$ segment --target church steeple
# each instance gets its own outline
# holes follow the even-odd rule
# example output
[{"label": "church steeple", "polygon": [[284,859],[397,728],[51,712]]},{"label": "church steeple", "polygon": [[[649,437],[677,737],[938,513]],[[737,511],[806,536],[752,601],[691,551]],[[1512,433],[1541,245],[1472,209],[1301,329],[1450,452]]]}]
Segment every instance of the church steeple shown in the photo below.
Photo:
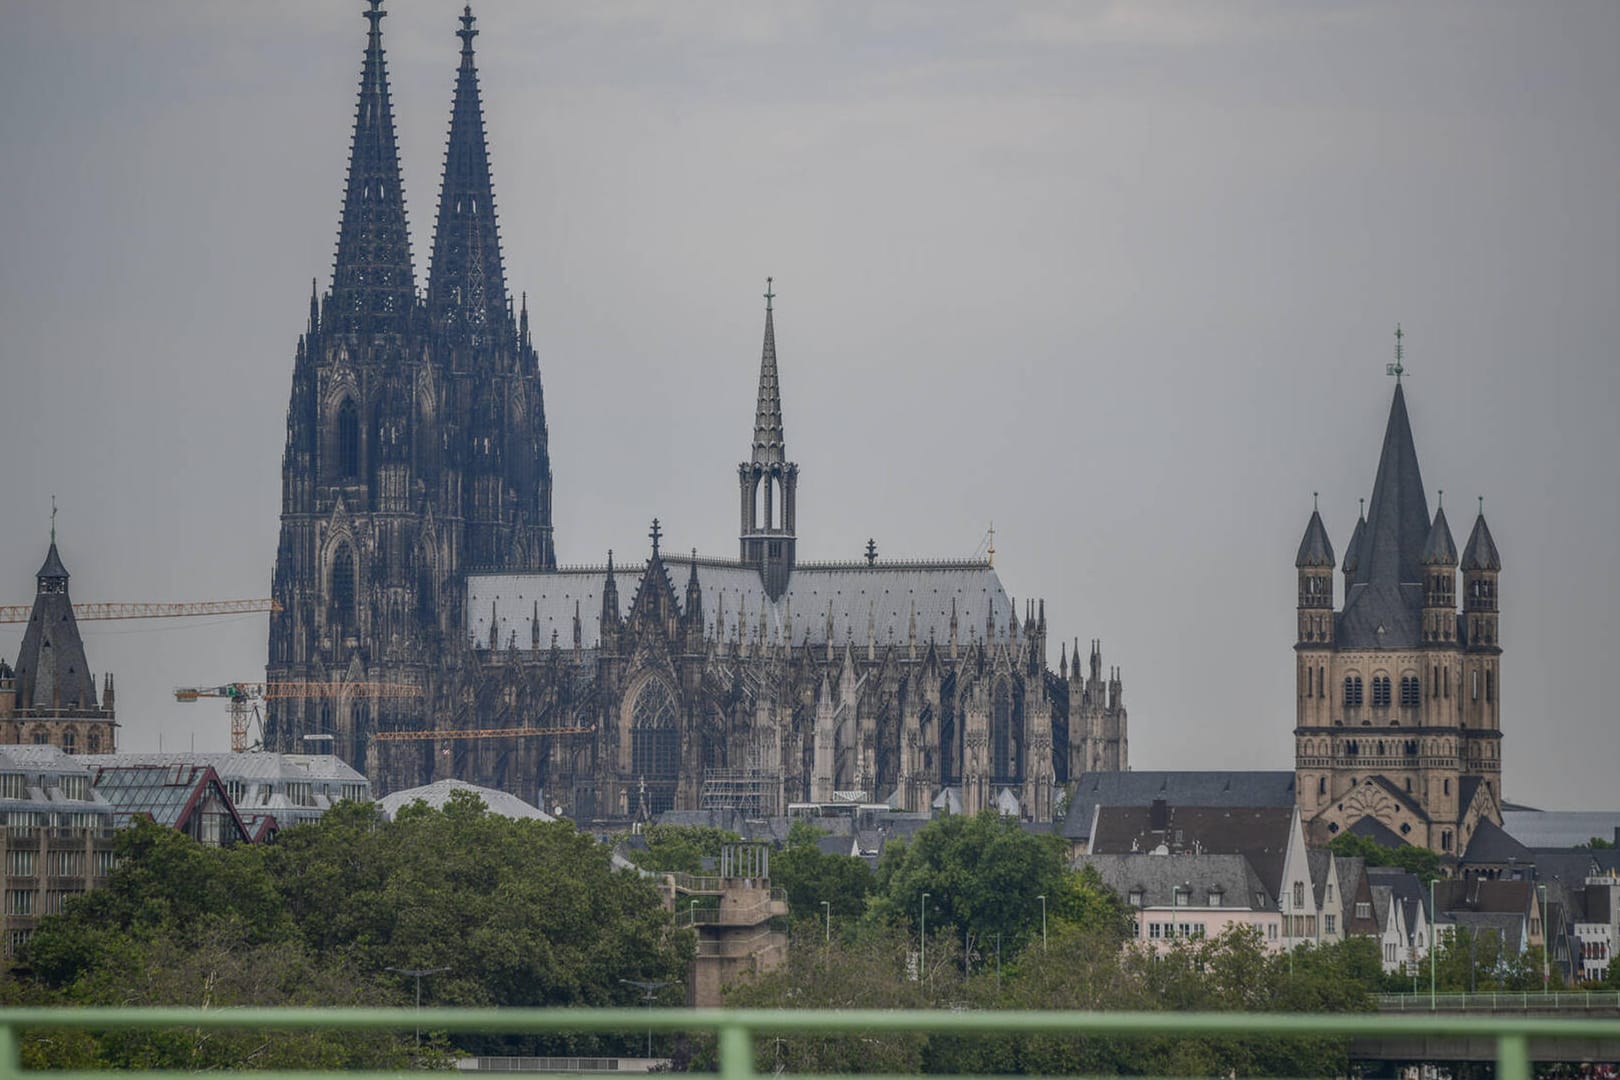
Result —
[{"label": "church steeple", "polygon": [[69,710],[95,709],[97,703],[95,682],[89,670],[68,591],[69,574],[58,553],[53,526],[51,542],[45,559],[37,575],[37,592],[15,667],[15,702],[18,709]]},{"label": "church steeple", "polygon": [[404,332],[415,289],[397,144],[381,37],[382,0],[368,0],[371,9],[364,13],[370,24],[362,74],[328,315],[331,328],[341,333],[373,334]]},{"label": "church steeple", "polygon": [[774,329],[772,278],[767,278],[766,314],[751,460],[739,466],[741,513],[740,543],[742,561],[758,568],[769,596],[774,600],[785,591],[795,562],[797,464],[786,461]]},{"label": "church steeple", "polygon": [[456,32],[462,42],[428,284],[428,308],[435,328],[454,344],[480,344],[510,326],[491,175],[473,47],[475,19],[468,4],[460,18],[463,28]]}]

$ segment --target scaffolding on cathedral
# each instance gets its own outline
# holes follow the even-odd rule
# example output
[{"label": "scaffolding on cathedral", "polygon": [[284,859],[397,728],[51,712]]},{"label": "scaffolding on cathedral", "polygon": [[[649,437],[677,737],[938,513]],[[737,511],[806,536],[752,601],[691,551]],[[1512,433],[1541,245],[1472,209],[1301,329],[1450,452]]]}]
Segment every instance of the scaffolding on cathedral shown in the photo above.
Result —
[{"label": "scaffolding on cathedral", "polygon": [[740,812],[747,818],[762,818],[780,815],[778,792],[779,780],[772,772],[759,768],[705,770],[700,797],[700,808],[707,811]]}]

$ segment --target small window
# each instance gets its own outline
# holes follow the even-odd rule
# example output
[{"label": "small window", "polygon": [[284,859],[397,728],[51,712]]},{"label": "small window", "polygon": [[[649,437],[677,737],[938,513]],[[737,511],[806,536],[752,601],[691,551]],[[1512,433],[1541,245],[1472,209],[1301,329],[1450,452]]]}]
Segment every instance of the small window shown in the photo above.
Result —
[{"label": "small window", "polygon": [[1223,906],[1223,892],[1218,888],[1214,888],[1208,891],[1208,906],[1212,908],[1219,908]]},{"label": "small window", "polygon": [[1296,910],[1304,906],[1304,884],[1296,881],[1293,885],[1293,905]]},{"label": "small window", "polygon": [[1355,905],[1355,917],[1358,919],[1370,919],[1372,916],[1371,904],[1367,902],[1357,902]]},{"label": "small window", "polygon": [[1326,777],[1319,777],[1317,789],[1319,795],[1326,795],[1327,793]]},{"label": "small window", "polygon": [[1141,908],[1143,906],[1144,896],[1143,890],[1138,889],[1130,891],[1128,895],[1128,902],[1130,906]]},{"label": "small window", "polygon": [[1485,699],[1488,704],[1494,701],[1494,680],[1492,671],[1488,670],[1484,673],[1485,685]]},{"label": "small window", "polygon": [[1451,783],[1450,779],[1445,779],[1443,782],[1443,792],[1446,796],[1451,794]]},{"label": "small window", "polygon": [[1324,933],[1331,935],[1336,933],[1336,919],[1334,915],[1330,914],[1324,914]]},{"label": "small window", "polygon": [[1441,843],[1442,851],[1447,852],[1452,851],[1452,834],[1450,830],[1442,830],[1441,839]]}]

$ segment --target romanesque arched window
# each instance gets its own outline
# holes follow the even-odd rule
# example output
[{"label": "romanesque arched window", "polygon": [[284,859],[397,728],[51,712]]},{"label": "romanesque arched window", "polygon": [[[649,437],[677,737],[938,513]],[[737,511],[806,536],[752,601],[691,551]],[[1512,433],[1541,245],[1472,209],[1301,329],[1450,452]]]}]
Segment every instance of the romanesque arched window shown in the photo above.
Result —
[{"label": "romanesque arched window", "polygon": [[1391,679],[1383,674],[1373,677],[1372,684],[1372,703],[1374,707],[1387,707],[1391,704],[1392,696],[1392,688]]},{"label": "romanesque arched window", "polygon": [[77,736],[73,729],[68,729],[63,732],[61,739],[61,749],[66,753],[71,755],[77,752]]},{"label": "romanesque arched window", "polygon": [[337,421],[337,459],[339,476],[344,479],[354,479],[360,476],[360,428],[358,410],[352,398],[345,398],[338,408]]},{"label": "romanesque arched window", "polygon": [[673,808],[680,767],[680,739],[677,704],[672,690],[663,680],[655,677],[646,680],[632,703],[630,723],[632,784],[636,784],[639,798],[639,785],[645,782],[648,810],[655,815]]},{"label": "romanesque arched window", "polygon": [[1415,707],[1421,703],[1421,692],[1418,678],[1414,675],[1404,675],[1401,680],[1401,691],[1400,704],[1405,707]]},{"label": "romanesque arched window", "polygon": [[1019,777],[1019,741],[1015,730],[1012,694],[1009,684],[1003,679],[996,683],[992,693],[991,732],[992,758],[992,781],[1000,783],[1017,781]]},{"label": "romanesque arched window", "polygon": [[1347,676],[1344,681],[1344,705],[1348,707],[1355,707],[1363,704],[1363,682],[1361,676]]}]

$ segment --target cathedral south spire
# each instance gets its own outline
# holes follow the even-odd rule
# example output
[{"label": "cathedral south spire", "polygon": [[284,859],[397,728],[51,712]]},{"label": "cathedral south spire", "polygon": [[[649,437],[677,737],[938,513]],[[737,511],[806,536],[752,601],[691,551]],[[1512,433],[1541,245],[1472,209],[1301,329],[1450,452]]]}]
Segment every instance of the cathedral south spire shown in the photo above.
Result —
[{"label": "cathedral south spire", "polygon": [[370,9],[364,13],[370,25],[364,62],[328,313],[331,327],[342,334],[403,333],[415,290],[396,137],[381,37],[382,0],[368,0]]},{"label": "cathedral south spire", "polygon": [[451,344],[479,345],[510,323],[496,218],[491,175],[473,47],[475,19],[468,4],[460,18],[463,27],[456,34],[462,40],[428,286],[428,307],[435,326]]},{"label": "cathedral south spire", "polygon": [[758,568],[769,596],[774,600],[785,591],[795,562],[797,464],[786,461],[774,328],[774,303],[773,278],[767,278],[765,322],[751,460],[739,466],[741,513],[740,543],[742,560]]}]

